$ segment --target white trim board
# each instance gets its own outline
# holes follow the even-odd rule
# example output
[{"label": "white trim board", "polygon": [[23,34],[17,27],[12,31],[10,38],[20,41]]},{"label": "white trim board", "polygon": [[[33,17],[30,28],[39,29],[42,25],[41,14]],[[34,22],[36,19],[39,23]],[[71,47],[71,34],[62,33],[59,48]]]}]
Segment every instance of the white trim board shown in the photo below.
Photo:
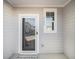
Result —
[{"label": "white trim board", "polygon": [[64,7],[72,0],[68,0],[63,6]]},{"label": "white trim board", "polygon": [[15,5],[14,2],[13,4],[11,0],[6,0],[14,7],[65,7],[71,0],[66,1],[63,5]]}]

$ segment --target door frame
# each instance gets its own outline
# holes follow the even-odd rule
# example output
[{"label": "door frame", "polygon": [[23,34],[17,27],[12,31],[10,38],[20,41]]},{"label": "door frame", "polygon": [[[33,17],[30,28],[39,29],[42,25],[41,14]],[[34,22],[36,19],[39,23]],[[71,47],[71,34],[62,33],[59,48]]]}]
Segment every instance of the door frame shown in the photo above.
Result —
[{"label": "door frame", "polygon": [[[39,52],[39,14],[18,14],[19,22],[19,37],[18,44],[19,42],[18,47],[18,53],[23,54],[38,54]],[[35,24],[37,28],[38,35],[36,35],[37,40],[36,38],[35,43],[35,51],[23,51],[22,48],[22,19],[24,16],[25,18],[28,17],[35,17],[36,19],[35,20]]]}]

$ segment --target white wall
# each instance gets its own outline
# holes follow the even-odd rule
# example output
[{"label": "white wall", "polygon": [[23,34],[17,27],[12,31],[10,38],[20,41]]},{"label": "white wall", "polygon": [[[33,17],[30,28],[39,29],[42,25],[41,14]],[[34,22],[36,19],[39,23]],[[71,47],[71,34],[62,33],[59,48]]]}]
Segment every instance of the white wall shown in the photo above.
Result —
[{"label": "white wall", "polygon": [[15,15],[14,10],[11,5],[10,5],[6,2],[4,0],[4,7],[3,5],[4,11],[3,9],[4,13],[3,18],[4,18],[3,23],[3,39],[4,37],[3,42],[4,40],[3,45],[3,55],[4,53],[3,57],[4,59],[8,59],[13,53],[16,53],[17,48],[16,44],[18,39],[17,36],[17,20],[15,19]]},{"label": "white wall", "polygon": [[68,5],[63,8],[63,25],[64,39],[64,51],[65,55],[69,57],[71,59],[75,59],[75,30],[74,32],[75,28],[75,0],[72,0]]},{"label": "white wall", "polygon": [[[17,18],[18,16],[18,14],[29,14],[27,13],[35,14],[39,14],[40,15],[39,22],[39,36],[40,44],[39,43],[40,47],[40,53],[63,53],[63,45],[62,32],[62,8],[58,8],[57,11],[58,15],[57,13],[58,18],[57,22],[58,20],[57,25],[58,25],[57,28],[57,33],[50,33],[48,34],[44,33],[43,29],[44,31],[44,23],[43,12],[43,8],[15,8],[16,10]],[[40,46],[43,45],[44,45],[44,47]],[[16,19],[18,20],[18,18]]]}]

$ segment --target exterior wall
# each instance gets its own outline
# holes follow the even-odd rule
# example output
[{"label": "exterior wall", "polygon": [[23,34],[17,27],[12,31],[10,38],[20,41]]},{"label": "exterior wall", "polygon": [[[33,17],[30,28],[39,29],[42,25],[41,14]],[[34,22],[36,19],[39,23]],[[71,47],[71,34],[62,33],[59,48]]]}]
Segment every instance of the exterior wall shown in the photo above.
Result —
[{"label": "exterior wall", "polygon": [[63,8],[63,26],[64,40],[64,51],[65,55],[69,57],[71,59],[75,59],[75,0],[72,0],[68,5]]},{"label": "exterior wall", "polygon": [[4,40],[3,45],[3,55],[4,53],[3,58],[5,59],[9,59],[10,56],[14,53],[16,53],[17,47],[16,45],[17,43],[18,38],[17,37],[18,33],[17,35],[17,22],[16,24],[17,20],[15,19],[15,15],[14,10],[11,5],[10,5],[6,2],[4,0],[4,7],[3,5],[4,10],[2,11],[4,11],[3,15],[4,13],[3,18],[4,18],[3,23],[3,27],[4,25],[3,30],[3,38],[4,36],[3,42]]},{"label": "exterior wall", "polygon": [[62,8],[57,8],[57,33],[44,33],[44,23],[43,12],[43,8],[14,8],[16,9],[17,21],[18,19],[18,14],[30,14],[28,13],[33,14],[39,14],[40,15],[39,18],[40,16],[39,21],[39,35],[40,45],[39,43],[40,47],[40,53],[63,53],[63,45],[62,32]]}]

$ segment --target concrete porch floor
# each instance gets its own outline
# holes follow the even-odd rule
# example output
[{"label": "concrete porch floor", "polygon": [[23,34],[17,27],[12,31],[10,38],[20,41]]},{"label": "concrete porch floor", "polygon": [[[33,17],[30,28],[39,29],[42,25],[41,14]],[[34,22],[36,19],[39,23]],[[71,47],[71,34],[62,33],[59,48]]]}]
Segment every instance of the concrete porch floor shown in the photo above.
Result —
[{"label": "concrete porch floor", "polygon": [[39,59],[69,59],[63,54],[40,54]]},{"label": "concrete porch floor", "polygon": [[38,58],[36,56],[35,54],[35,56],[31,55],[19,55],[19,57],[14,56],[9,59],[13,59],[69,59],[63,54],[40,54],[39,53]]}]

